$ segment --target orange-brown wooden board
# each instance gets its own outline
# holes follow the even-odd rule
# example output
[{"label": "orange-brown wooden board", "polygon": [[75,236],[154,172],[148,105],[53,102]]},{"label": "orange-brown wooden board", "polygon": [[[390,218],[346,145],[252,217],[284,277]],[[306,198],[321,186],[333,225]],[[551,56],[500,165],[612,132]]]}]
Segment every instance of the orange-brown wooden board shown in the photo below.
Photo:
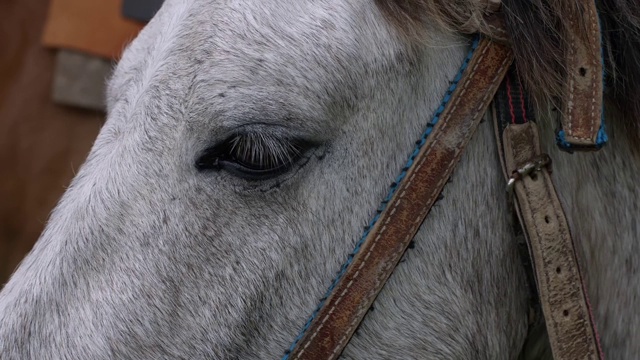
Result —
[{"label": "orange-brown wooden board", "polygon": [[122,14],[122,0],[51,0],[47,19],[42,40],[44,45],[57,48],[71,49],[102,57],[118,59],[125,47],[141,30],[144,24],[124,18]]},{"label": "orange-brown wooden board", "polygon": [[8,277],[38,238],[52,209],[87,155],[103,121],[102,113],[85,111],[54,105],[50,99],[55,52],[42,47],[40,42],[49,2],[45,0],[1,0],[0,6],[0,287],[6,282]]}]

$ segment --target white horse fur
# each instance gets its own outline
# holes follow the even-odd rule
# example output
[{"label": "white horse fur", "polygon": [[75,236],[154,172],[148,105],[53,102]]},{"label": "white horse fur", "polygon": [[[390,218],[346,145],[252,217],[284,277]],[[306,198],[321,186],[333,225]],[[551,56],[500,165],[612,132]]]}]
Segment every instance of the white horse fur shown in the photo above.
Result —
[{"label": "white horse fur", "polygon": [[[85,164],[53,213],[41,238],[0,293],[0,359],[273,359],[281,357],[306,322],[397,175],[469,50],[468,38],[433,27],[427,46],[411,49],[371,0],[269,0],[257,1],[169,0],[126,51],[109,85],[109,116]],[[421,228],[414,242],[341,357],[350,359],[515,359],[521,351],[527,332],[529,291],[508,218],[505,189],[490,122],[482,122],[443,194]],[[610,144],[599,153],[569,154],[557,151],[551,129],[544,129],[545,148],[554,159],[553,177],[569,217],[578,249],[584,254],[583,266],[604,350],[610,359],[640,359],[640,311],[639,244],[640,160],[610,112],[608,123]],[[238,129],[266,134],[272,138],[298,137],[317,143],[289,172],[273,180],[246,181],[227,171],[199,171],[194,164],[202,152]]]}]

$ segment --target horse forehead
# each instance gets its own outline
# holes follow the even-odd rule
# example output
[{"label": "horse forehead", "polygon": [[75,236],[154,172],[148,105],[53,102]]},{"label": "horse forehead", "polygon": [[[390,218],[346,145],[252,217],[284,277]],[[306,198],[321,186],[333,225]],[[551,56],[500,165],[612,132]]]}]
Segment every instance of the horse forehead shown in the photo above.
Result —
[{"label": "horse forehead", "polygon": [[[204,33],[221,33],[234,36],[245,36],[256,37],[261,33],[289,35],[299,32],[306,33],[311,30],[310,26],[317,25],[325,26],[323,30],[331,30],[335,26],[352,22],[357,19],[353,15],[377,8],[373,0],[348,1],[332,0],[263,0],[259,1],[241,0],[224,1],[220,0],[168,0],[161,11],[165,25],[181,15],[187,15],[180,20],[181,25],[192,25],[191,30]],[[278,33],[271,33],[275,29]]]},{"label": "horse forehead", "polygon": [[[354,80],[362,77],[363,70],[395,59],[393,55],[398,45],[372,0],[351,1],[325,0],[271,0],[255,1],[169,0],[140,36],[127,51],[110,84],[110,104],[121,103],[113,119],[131,124],[144,122],[156,112],[173,114],[182,107],[189,106],[189,123],[205,123],[221,114],[235,111],[238,103],[286,103],[305,113],[321,113],[320,107],[343,95]],[[158,128],[164,120],[181,123],[182,119],[169,119],[160,115],[154,117]],[[143,108],[145,116],[133,116],[133,112],[139,112]],[[144,99],[136,102],[131,99]]]},{"label": "horse forehead", "polygon": [[386,27],[380,17],[375,18],[376,8],[373,1],[367,0],[346,2],[337,0],[275,0],[253,1],[239,0],[231,1],[209,0],[168,0],[157,15],[126,52],[113,79],[117,86],[118,78],[142,72],[146,68],[159,69],[158,64],[173,66],[162,68],[162,73],[168,76],[179,76],[192,71],[197,64],[215,67],[221,75],[237,67],[241,68],[258,60],[263,64],[278,63],[281,71],[293,68],[282,62],[282,57],[291,62],[306,62],[322,53],[335,59],[347,57],[352,60],[362,55],[353,53],[366,48],[371,55],[379,45],[386,43],[374,37],[381,32],[362,30]]},{"label": "horse forehead", "polygon": [[363,33],[362,28],[384,27],[381,17],[374,19],[371,15],[377,12],[375,2],[368,0],[355,1],[325,0],[293,0],[233,1],[225,2],[205,0],[194,0],[195,6],[191,8],[191,12],[196,12],[189,16],[184,24],[183,38],[196,51],[213,51],[213,55],[219,58],[228,56],[237,61],[238,52],[244,58],[261,57],[262,52],[299,56],[303,53],[320,49],[327,49],[331,44],[346,46],[353,46],[355,42],[364,37],[370,38],[375,37],[375,31]]}]

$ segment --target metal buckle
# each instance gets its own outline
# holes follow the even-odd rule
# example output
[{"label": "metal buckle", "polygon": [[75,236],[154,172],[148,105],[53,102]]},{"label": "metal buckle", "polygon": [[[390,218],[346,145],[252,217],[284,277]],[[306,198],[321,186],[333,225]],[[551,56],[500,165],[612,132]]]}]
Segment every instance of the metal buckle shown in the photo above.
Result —
[{"label": "metal buckle", "polygon": [[525,164],[520,168],[513,171],[512,174],[507,183],[507,189],[508,202],[510,210],[514,210],[514,190],[516,182],[520,180],[526,176],[539,171],[545,167],[550,170],[551,163],[551,159],[549,155],[545,154],[541,154]]}]

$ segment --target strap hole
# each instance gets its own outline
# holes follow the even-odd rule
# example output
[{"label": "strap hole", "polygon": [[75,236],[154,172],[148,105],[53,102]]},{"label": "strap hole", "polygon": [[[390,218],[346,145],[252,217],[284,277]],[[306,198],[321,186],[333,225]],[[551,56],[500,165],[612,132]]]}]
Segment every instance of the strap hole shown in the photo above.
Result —
[{"label": "strap hole", "polygon": [[560,274],[561,272],[561,267],[557,267],[556,269],[556,273]]},{"label": "strap hole", "polygon": [[584,77],[585,76],[587,72],[586,68],[582,67],[579,70],[579,72],[580,76]]},{"label": "strap hole", "polygon": [[544,219],[545,223],[549,224],[550,223],[550,219],[549,216],[545,216]]},{"label": "strap hole", "polygon": [[534,172],[533,171],[530,175],[531,179],[534,181],[536,181],[538,177],[538,175]]},{"label": "strap hole", "polygon": [[563,314],[565,317],[569,316],[569,311],[568,310],[564,310],[563,313]]}]

